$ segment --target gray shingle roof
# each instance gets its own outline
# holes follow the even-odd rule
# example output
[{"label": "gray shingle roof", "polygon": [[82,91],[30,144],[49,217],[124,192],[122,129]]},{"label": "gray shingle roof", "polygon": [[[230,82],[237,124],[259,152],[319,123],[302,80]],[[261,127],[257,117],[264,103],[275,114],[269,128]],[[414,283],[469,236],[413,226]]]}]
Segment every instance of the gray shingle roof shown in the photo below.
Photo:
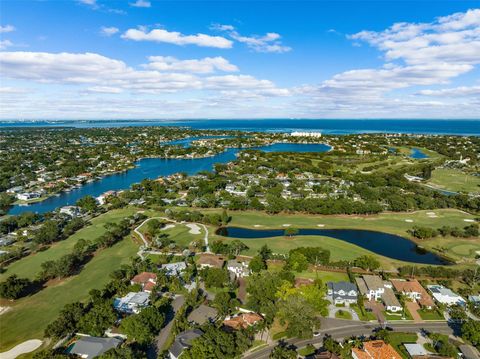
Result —
[{"label": "gray shingle roof", "polygon": [[189,330],[181,333],[177,335],[174,342],[169,350],[174,357],[178,358],[184,350],[190,347],[193,340],[203,335],[202,331],[198,329],[192,329],[194,330]]},{"label": "gray shingle roof", "polygon": [[107,338],[95,337],[85,336],[87,337],[82,337],[77,341],[74,344],[70,352],[72,354],[76,354],[81,356],[85,356],[89,359],[100,355],[112,348],[117,348],[122,342],[122,340],[115,338]]}]

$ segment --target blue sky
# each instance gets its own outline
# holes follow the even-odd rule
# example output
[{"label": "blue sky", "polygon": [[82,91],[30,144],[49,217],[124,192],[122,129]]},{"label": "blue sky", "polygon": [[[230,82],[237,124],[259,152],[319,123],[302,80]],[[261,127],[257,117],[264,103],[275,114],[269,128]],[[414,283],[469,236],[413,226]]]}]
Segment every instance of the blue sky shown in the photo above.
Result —
[{"label": "blue sky", "polygon": [[273,1],[225,1],[221,2],[144,0],[118,1],[89,0],[53,1],[3,0],[0,4],[0,119],[60,118],[65,119],[129,118],[282,118],[292,117],[315,118],[478,118],[480,113],[480,12],[478,1]]}]

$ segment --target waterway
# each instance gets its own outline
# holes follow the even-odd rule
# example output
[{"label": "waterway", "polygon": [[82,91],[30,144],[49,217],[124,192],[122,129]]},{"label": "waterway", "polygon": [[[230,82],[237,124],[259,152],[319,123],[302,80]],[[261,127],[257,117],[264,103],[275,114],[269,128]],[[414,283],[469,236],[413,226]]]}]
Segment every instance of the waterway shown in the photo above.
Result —
[{"label": "waterway", "polygon": [[[15,205],[10,209],[9,214],[16,215],[29,211],[39,213],[43,213],[55,210],[56,208],[68,205],[73,205],[81,198],[87,195],[96,197],[109,190],[124,190],[129,188],[132,184],[141,182],[144,179],[154,179],[160,177],[182,172],[189,175],[193,175],[206,170],[208,171],[213,169],[214,164],[219,163],[226,163],[235,160],[237,154],[242,150],[237,148],[230,148],[223,152],[214,156],[204,158],[188,159],[180,159],[148,158],[139,160],[135,164],[135,168],[119,173],[106,176],[96,181],[94,181],[73,189],[68,192],[62,192],[57,195],[40,202],[26,205]],[[278,143],[268,146],[256,147],[252,148],[268,152],[326,152],[331,148],[327,145],[323,144],[308,144]],[[201,138],[193,137],[171,142],[170,144],[189,146],[190,142]]]},{"label": "waterway", "polygon": [[[419,248],[414,242],[400,236],[376,231],[349,229],[327,229],[303,228],[298,230],[298,236],[322,236],[329,237],[353,244],[380,255],[398,260],[422,264],[427,264],[438,265],[447,264],[449,263],[434,254]],[[285,229],[254,229],[238,227],[221,227],[216,234],[226,237],[236,238],[248,240],[285,236]]]}]

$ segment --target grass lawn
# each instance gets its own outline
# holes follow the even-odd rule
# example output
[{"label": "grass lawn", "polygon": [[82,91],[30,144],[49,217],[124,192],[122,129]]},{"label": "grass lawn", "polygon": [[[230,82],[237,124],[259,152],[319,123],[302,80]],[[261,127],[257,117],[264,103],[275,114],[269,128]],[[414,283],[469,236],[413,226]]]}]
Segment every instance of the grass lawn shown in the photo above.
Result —
[{"label": "grass lawn", "polygon": [[19,343],[29,339],[42,338],[45,327],[54,320],[65,304],[86,299],[90,290],[95,288],[100,289],[110,280],[109,274],[122,265],[130,262],[131,257],[135,256],[138,248],[129,236],[112,247],[102,250],[87,264],[79,274],[52,285],[29,297],[23,298],[15,302],[11,310],[1,316],[0,335],[0,351],[7,350]]},{"label": "grass lawn", "polygon": [[352,318],[352,316],[350,312],[343,310],[339,310],[335,313],[335,317],[339,319],[344,319],[351,320]]},{"label": "grass lawn", "polygon": [[467,174],[459,170],[454,169],[442,168],[437,168],[432,172],[432,176],[428,183],[428,184],[440,189],[443,189],[458,192],[480,192],[480,177]]},{"label": "grass lawn", "polygon": [[444,316],[437,310],[427,310],[421,309],[417,311],[420,316],[423,320],[444,320]]},{"label": "grass lawn", "polygon": [[366,321],[377,320],[376,316],[371,312],[369,312],[365,310],[365,315],[362,314],[360,309],[356,304],[352,304],[351,306],[350,304],[350,308],[354,310],[362,321]]},{"label": "grass lawn", "polygon": [[[342,281],[349,281],[348,275],[345,273],[337,272],[333,272],[321,270],[316,271],[312,270],[306,270],[308,271],[297,272],[293,272],[297,278],[320,279],[325,283],[331,281],[335,282]],[[273,271],[280,271],[283,267],[283,263],[269,263],[268,270]]]},{"label": "grass lawn", "polygon": [[303,348],[298,350],[298,354],[305,357],[308,356],[312,355],[315,353],[316,349],[313,345],[310,344]]},{"label": "grass lawn", "polygon": [[389,337],[390,343],[395,350],[404,358],[409,358],[409,357],[408,353],[403,345],[405,343],[416,343],[417,339],[418,339],[417,334],[413,333],[407,333],[395,332],[394,334],[390,334]]},{"label": "grass lawn", "polygon": [[66,254],[71,253],[76,242],[79,238],[89,239],[96,238],[105,233],[104,225],[108,222],[119,222],[125,217],[131,215],[137,211],[134,207],[129,207],[121,209],[110,211],[93,219],[91,225],[85,227],[66,239],[60,242],[54,243],[51,247],[44,251],[33,254],[23,258],[9,265],[4,273],[0,274],[0,281],[4,280],[10,275],[15,274],[20,277],[24,278],[34,279],[41,269],[41,264],[46,261],[57,259]]}]

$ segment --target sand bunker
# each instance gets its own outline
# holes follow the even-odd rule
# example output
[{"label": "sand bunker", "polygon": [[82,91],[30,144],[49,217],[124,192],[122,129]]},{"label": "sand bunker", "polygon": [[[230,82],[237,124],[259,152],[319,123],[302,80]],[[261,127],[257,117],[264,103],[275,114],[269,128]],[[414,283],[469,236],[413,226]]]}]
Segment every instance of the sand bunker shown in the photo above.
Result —
[{"label": "sand bunker", "polygon": [[192,234],[199,234],[201,233],[200,228],[197,224],[186,224],[186,226],[190,228],[189,233]]},{"label": "sand bunker", "polygon": [[290,224],[284,224],[281,226],[285,227],[289,227],[292,225]]},{"label": "sand bunker", "polygon": [[175,227],[175,225],[173,224],[167,224],[166,226],[161,229],[162,230],[167,230]]},{"label": "sand bunker", "polygon": [[475,222],[475,220],[471,219],[464,219],[464,222]]},{"label": "sand bunker", "polygon": [[42,341],[37,339],[31,339],[33,340],[28,340],[16,346],[8,351],[1,353],[0,354],[0,359],[14,359],[19,356],[23,354],[32,352],[38,348],[42,345]]},{"label": "sand bunker", "polygon": [[405,219],[405,222],[411,223],[414,221],[410,219]]},{"label": "sand bunker", "polygon": [[263,225],[257,224],[255,224],[254,227],[258,228],[259,227],[263,227]]},{"label": "sand bunker", "polygon": [[318,227],[325,227],[325,224],[317,224]]}]

